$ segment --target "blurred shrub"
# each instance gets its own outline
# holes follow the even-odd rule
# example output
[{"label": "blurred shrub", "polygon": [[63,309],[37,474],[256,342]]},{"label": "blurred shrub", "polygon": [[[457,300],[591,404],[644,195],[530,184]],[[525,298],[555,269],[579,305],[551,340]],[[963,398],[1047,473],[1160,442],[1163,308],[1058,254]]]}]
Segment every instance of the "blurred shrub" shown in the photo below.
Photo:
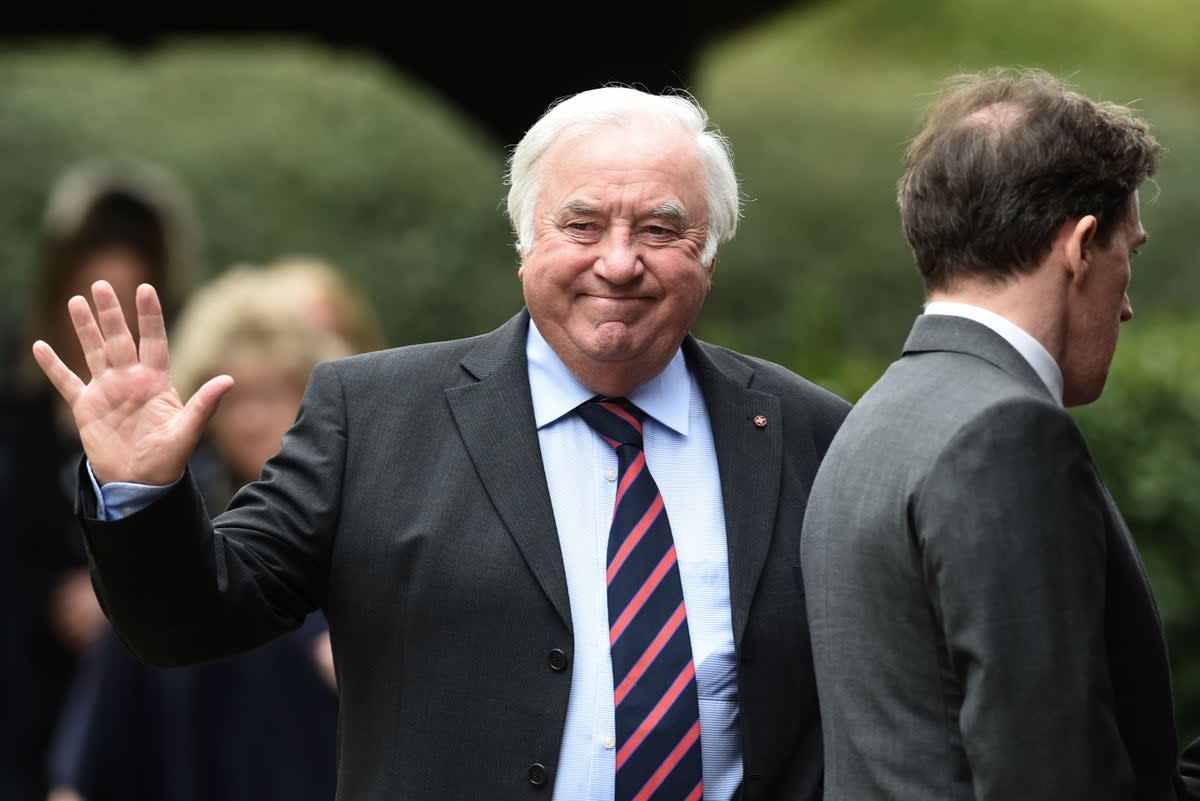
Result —
[{"label": "blurred shrub", "polygon": [[54,177],[78,158],[124,154],[156,162],[175,172],[192,193],[205,234],[209,274],[237,262],[262,262],[284,253],[314,253],[342,266],[374,298],[391,343],[459,336],[487,330],[520,308],[520,296],[511,241],[501,205],[504,151],[432,94],[371,59],[296,42],[254,41],[175,44],[142,56],[130,56],[99,45],[47,46],[0,53],[0,150],[6,153],[5,190],[0,200],[0,291],[6,299],[19,298],[27,286],[43,204]]},{"label": "blurred shrub", "polygon": [[947,74],[1002,64],[1037,65],[1069,78],[1092,96],[1132,104],[1147,117],[1169,152],[1155,183],[1143,189],[1142,217],[1153,240],[1138,261],[1133,300],[1141,318],[1161,312],[1191,313],[1200,299],[1200,244],[1190,231],[1200,215],[1200,52],[1194,45],[1195,0],[1147,0],[1134,14],[1119,0],[1065,0],[1050,4],[1035,0],[840,0],[800,5],[711,47],[699,62],[690,86],[731,140],[747,203],[737,238],[722,250],[712,293],[698,328],[710,338],[781,361],[807,375],[832,374],[845,359],[895,358],[922,301],[919,278],[900,228],[894,193],[902,152],[929,97]]}]

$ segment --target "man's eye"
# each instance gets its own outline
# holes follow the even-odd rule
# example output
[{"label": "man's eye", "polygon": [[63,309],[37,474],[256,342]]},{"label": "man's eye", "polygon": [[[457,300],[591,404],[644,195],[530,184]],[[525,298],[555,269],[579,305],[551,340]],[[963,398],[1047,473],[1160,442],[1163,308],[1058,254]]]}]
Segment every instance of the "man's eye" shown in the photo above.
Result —
[{"label": "man's eye", "polygon": [[567,227],[572,230],[584,232],[594,230],[594,223],[588,222],[572,222],[574,223],[569,223]]},{"label": "man's eye", "polygon": [[662,226],[653,225],[648,227],[645,229],[650,235],[659,237],[666,236],[671,236],[675,234],[674,230],[670,228]]}]

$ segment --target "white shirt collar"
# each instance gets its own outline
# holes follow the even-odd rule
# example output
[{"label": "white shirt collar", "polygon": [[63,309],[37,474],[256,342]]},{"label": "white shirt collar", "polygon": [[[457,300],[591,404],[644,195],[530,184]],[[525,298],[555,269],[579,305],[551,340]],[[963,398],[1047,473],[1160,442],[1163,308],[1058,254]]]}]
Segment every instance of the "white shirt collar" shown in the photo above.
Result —
[{"label": "white shirt collar", "polygon": [[1063,381],[1061,369],[1050,354],[1038,340],[1008,319],[990,310],[970,304],[946,301],[932,301],[925,306],[925,314],[935,314],[961,317],[973,320],[989,328],[1007,341],[1033,368],[1056,401],[1061,406],[1063,402]]},{"label": "white shirt collar", "polygon": [[[531,318],[527,337],[526,352],[534,415],[539,429],[569,413],[582,403],[595,396],[569,369],[545,339]],[[629,393],[628,399],[657,421],[685,437],[688,433],[689,413],[692,393],[682,349],[677,350],[671,361],[659,375]]]}]

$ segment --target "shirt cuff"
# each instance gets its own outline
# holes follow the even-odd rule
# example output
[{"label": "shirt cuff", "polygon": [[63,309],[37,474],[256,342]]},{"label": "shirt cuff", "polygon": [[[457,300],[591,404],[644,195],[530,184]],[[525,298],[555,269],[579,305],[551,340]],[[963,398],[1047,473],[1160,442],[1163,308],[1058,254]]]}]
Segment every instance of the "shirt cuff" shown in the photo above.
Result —
[{"label": "shirt cuff", "polygon": [[109,521],[119,520],[144,509],[174,486],[183,476],[168,485],[156,485],[127,482],[111,482],[101,486],[94,475],[89,459],[86,465],[88,474],[97,502],[96,516],[98,520]]}]

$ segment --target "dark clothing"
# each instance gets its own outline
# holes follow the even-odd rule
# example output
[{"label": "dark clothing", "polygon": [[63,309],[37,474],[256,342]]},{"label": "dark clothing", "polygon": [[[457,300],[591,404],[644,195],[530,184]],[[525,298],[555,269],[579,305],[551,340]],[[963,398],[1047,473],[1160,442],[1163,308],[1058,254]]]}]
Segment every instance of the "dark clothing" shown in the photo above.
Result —
[{"label": "dark clothing", "polygon": [[53,589],[65,571],[87,565],[79,529],[73,515],[74,471],[80,452],[76,436],[62,432],[55,422],[53,398],[47,393],[30,397],[11,395],[0,398],[0,515],[0,613],[4,617],[0,632],[0,799],[7,801],[44,801],[47,789],[44,772],[46,748],[76,661],[59,643],[51,631],[50,605]]},{"label": "dark clothing", "polygon": [[55,784],[72,787],[90,801],[332,801],[335,790],[336,696],[317,674],[311,656],[312,638],[327,628],[323,616],[314,613],[299,630],[246,654],[197,667],[164,669],[140,664],[110,629],[82,666],[67,705],[51,757],[50,775]]},{"label": "dark clothing", "polygon": [[[146,666],[137,660],[110,629],[84,661],[67,701],[51,755],[50,773],[53,784],[72,787],[89,801],[332,801],[336,782],[336,696],[317,672],[312,656],[314,637],[328,629],[324,616],[315,612],[297,630],[247,653],[195,667],[163,669]],[[203,445],[189,464],[208,507],[219,511],[228,501],[235,485],[211,449]]]}]

